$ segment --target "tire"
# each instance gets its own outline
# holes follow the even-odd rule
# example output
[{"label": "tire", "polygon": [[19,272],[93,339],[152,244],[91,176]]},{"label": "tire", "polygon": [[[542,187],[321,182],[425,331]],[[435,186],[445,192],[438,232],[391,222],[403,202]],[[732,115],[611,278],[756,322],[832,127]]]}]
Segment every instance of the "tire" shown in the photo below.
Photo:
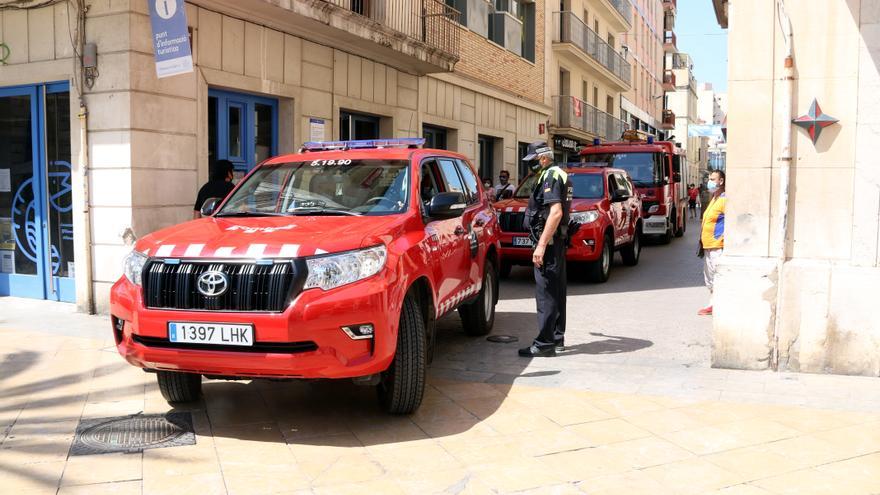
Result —
[{"label": "tire", "polygon": [[660,244],[670,244],[674,236],[674,231],[675,227],[673,222],[670,222],[670,224],[667,228],[666,232],[660,236]]},{"label": "tire", "polygon": [[[684,236],[686,227],[686,218],[684,218],[681,223],[681,227],[680,228],[676,227],[674,235],[679,238]],[[675,211],[673,214],[675,219],[674,226],[677,221],[678,223],[677,213]]]},{"label": "tire", "polygon": [[636,230],[633,237],[633,241],[629,243],[619,250],[624,264],[625,266],[634,266],[638,264],[641,250],[641,226],[637,225]]},{"label": "tire", "polygon": [[165,371],[157,371],[157,381],[161,394],[166,401],[170,403],[177,403],[192,402],[199,399],[201,391],[201,375],[188,373]]},{"label": "tire", "polygon": [[465,334],[472,336],[482,336],[490,333],[494,324],[495,314],[495,305],[497,301],[497,282],[495,276],[494,265],[488,260],[485,261],[483,283],[481,289],[476,299],[472,302],[459,308],[459,312]]},{"label": "tire", "polygon": [[603,243],[603,249],[599,259],[588,264],[587,271],[587,276],[588,280],[594,283],[605,283],[608,279],[610,275],[610,269],[613,258],[613,240],[610,236],[606,234]]},{"label": "tire", "polygon": [[422,401],[426,385],[427,349],[427,339],[425,326],[418,301],[412,294],[408,294],[404,300],[401,312],[396,351],[392,364],[381,376],[377,389],[379,401],[383,410],[391,414],[409,414],[417,410]]},{"label": "tire", "polygon": [[500,279],[506,279],[510,276],[512,268],[512,264],[508,262],[501,262],[501,263],[498,275]]}]

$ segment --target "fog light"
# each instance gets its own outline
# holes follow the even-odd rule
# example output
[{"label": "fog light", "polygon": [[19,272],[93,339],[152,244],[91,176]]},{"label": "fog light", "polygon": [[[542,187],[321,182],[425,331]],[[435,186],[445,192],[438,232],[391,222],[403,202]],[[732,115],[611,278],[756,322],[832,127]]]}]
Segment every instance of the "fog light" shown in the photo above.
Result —
[{"label": "fog light", "polygon": [[595,245],[595,240],[591,239],[588,239],[583,241],[585,245],[589,246],[590,247],[594,247]]},{"label": "fog light", "polygon": [[352,339],[356,340],[373,339],[374,329],[373,324],[360,324],[356,325],[344,326],[340,328]]},{"label": "fog light", "polygon": [[112,317],[113,331],[115,343],[119,344],[122,340],[125,322],[123,319],[113,316]]}]

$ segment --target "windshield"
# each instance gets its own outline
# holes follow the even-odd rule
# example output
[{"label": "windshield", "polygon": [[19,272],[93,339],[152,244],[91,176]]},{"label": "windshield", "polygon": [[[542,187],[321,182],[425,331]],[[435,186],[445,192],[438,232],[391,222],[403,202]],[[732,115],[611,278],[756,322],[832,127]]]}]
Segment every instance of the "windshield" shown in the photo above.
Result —
[{"label": "windshield", "polygon": [[664,171],[662,153],[643,153],[601,153],[584,155],[585,161],[584,166],[608,166],[625,170],[629,175],[634,184],[639,187],[653,186],[665,184],[667,178]]},{"label": "windshield", "polygon": [[[578,199],[601,199],[604,195],[604,180],[602,174],[583,173],[579,174],[569,173],[568,176],[572,183],[573,189],[573,198]],[[514,195],[515,198],[526,199],[530,197],[534,189],[539,174],[530,174],[519,186]]]},{"label": "windshield", "polygon": [[352,215],[384,215],[404,212],[408,204],[409,192],[409,162],[400,160],[320,160],[265,166],[253,173],[232,195],[216,216]]},{"label": "windshield", "polygon": [[568,174],[573,186],[573,199],[600,199],[604,197],[604,178],[603,174],[585,173],[579,174]]}]

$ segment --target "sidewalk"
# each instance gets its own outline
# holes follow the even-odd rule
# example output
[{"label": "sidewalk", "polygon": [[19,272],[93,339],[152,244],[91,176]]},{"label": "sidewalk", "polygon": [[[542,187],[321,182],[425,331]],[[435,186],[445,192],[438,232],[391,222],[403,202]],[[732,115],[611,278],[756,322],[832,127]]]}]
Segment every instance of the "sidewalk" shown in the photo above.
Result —
[{"label": "sidewalk", "polygon": [[[203,401],[183,410],[193,413],[196,445],[147,450],[140,454],[68,455],[80,419],[170,411],[150,376],[124,363],[113,348],[106,319],[75,314],[67,306],[0,298],[0,485],[5,493],[89,494],[390,493],[552,493],[631,494],[722,493],[726,494],[805,493],[863,494],[880,493],[880,407],[871,407],[876,398],[877,379],[794,375],[718,370],[618,365],[614,368],[578,353],[547,360],[508,360],[509,346],[485,343],[450,352],[466,342],[450,334],[434,368],[423,407],[412,417],[388,417],[377,410],[373,390],[342,383],[261,382],[205,382]],[[835,410],[798,406],[836,391]],[[650,388],[676,376],[676,381],[654,393]],[[789,405],[770,404],[764,399],[782,397]],[[614,376],[637,371],[643,375],[622,380]]]}]

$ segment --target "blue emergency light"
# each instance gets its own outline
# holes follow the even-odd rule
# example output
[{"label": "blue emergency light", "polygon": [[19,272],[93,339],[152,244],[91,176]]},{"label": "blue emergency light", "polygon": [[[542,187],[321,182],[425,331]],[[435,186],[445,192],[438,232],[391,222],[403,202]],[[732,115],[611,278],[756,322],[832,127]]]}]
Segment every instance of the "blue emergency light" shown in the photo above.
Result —
[{"label": "blue emergency light", "polygon": [[395,147],[408,148],[415,148],[423,146],[425,142],[425,138],[398,138],[394,139],[383,139],[361,140],[310,142],[304,143],[300,152],[315,151],[343,150],[356,149],[374,149]]},{"label": "blue emergency light", "polygon": [[649,135],[647,138],[647,143],[649,144],[653,144],[654,142],[654,136]]},{"label": "blue emergency light", "polygon": [[594,138],[593,143],[594,146],[597,146],[601,144],[601,140],[598,138]]}]

